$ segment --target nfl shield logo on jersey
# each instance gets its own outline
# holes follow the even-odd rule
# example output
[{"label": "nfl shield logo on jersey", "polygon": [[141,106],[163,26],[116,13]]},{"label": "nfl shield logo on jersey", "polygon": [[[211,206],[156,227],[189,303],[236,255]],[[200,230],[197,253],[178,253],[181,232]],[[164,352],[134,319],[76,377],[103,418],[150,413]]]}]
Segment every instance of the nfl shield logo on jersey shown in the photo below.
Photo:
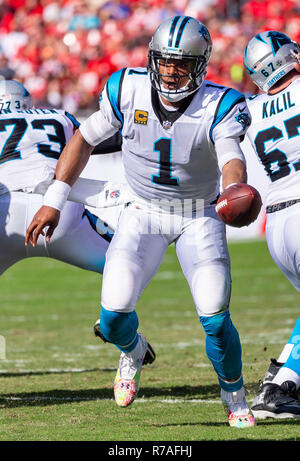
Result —
[{"label": "nfl shield logo on jersey", "polygon": [[118,198],[120,195],[120,190],[115,190],[110,193],[110,198]]},{"label": "nfl shield logo on jersey", "polygon": [[167,120],[164,120],[163,123],[163,128],[166,129],[167,129],[171,128],[172,124],[173,123]]}]

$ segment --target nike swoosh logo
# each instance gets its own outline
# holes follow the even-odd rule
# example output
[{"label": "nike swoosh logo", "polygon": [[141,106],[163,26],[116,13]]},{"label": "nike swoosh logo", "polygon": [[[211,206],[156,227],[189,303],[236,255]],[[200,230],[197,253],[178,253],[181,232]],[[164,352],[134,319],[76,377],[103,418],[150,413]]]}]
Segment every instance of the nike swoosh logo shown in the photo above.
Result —
[{"label": "nike swoosh logo", "polygon": [[241,109],[242,108],[238,108],[239,110],[239,112],[243,112],[246,108],[246,106],[244,107]]}]

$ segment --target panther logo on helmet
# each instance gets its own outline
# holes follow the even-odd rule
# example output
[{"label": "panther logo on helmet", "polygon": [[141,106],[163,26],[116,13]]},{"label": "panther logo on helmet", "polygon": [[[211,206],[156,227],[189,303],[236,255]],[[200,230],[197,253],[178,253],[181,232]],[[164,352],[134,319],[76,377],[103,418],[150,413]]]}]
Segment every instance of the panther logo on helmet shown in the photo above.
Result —
[{"label": "panther logo on helmet", "polygon": [[274,31],[269,31],[258,34],[253,38],[249,42],[245,49],[244,58],[244,65],[247,72],[255,84],[262,90],[266,92],[273,86],[283,77],[294,68],[296,63],[298,63],[297,56],[300,51],[299,45],[291,40],[288,36],[280,32]]},{"label": "panther logo on helmet", "polygon": [[289,37],[282,33],[275,31],[270,31],[267,33],[267,37],[270,38],[271,45],[272,47],[274,57],[276,53],[283,45],[288,44],[292,41],[289,38]]},{"label": "panther logo on helmet", "polygon": [[209,33],[207,29],[204,25],[201,25],[200,29],[199,30],[200,35],[202,35],[207,42],[210,43],[211,39]]}]

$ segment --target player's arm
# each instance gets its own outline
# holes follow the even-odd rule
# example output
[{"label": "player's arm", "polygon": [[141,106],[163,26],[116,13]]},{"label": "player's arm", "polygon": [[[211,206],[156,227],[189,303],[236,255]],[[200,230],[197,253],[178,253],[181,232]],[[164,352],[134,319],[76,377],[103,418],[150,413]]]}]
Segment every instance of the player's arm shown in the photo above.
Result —
[{"label": "player's arm", "polygon": [[82,135],[79,129],[77,129],[74,134],[65,147],[58,161],[55,172],[55,179],[66,183],[70,186],[72,186],[79,176],[85,167],[94,147],[89,144]]},{"label": "player's arm", "polygon": [[243,139],[251,122],[251,117],[245,99],[244,95],[233,89],[227,89],[221,96],[214,115],[213,122],[210,128],[210,138],[214,145],[217,157],[219,168],[222,174],[222,186],[223,190],[233,183],[247,183],[246,164],[246,160],[239,144]]},{"label": "player's arm", "polygon": [[239,159],[233,159],[225,164],[222,170],[222,186],[223,190],[230,185],[236,183],[247,183],[247,177],[246,166],[244,162]]},{"label": "player's arm", "polygon": [[[100,155],[104,154],[120,152],[122,149],[122,137],[120,131],[118,131],[108,138],[93,147],[92,155]],[[73,127],[73,135],[77,131],[80,126],[79,122],[73,115],[66,111],[62,111],[63,115],[72,123]]]},{"label": "player's arm", "polygon": [[90,116],[76,131],[63,150],[56,167],[54,183],[50,185],[44,197],[44,204],[35,215],[27,230],[25,238],[25,246],[30,242],[35,247],[40,234],[45,235],[44,228],[48,227],[46,234],[46,241],[49,242],[54,231],[58,224],[61,211],[67,199],[72,186],[75,182],[86,165],[95,145],[113,135],[119,128],[108,122],[100,111],[98,111]]},{"label": "player's arm", "polygon": [[233,138],[221,138],[216,141],[215,146],[218,160],[219,168],[222,174],[222,183],[221,185],[223,190],[230,185],[236,183],[247,183],[246,161],[243,153],[240,146],[239,138],[231,137]]},{"label": "player's arm", "polygon": [[44,199],[44,204],[35,215],[27,230],[25,238],[25,246],[30,242],[35,247],[40,234],[45,235],[44,228],[48,227],[46,234],[46,241],[49,242],[52,235],[59,222],[60,212],[63,207],[72,186],[84,168],[94,147],[86,142],[79,130],[76,130],[74,134],[63,150],[56,167],[55,174],[55,180],[46,193]]}]

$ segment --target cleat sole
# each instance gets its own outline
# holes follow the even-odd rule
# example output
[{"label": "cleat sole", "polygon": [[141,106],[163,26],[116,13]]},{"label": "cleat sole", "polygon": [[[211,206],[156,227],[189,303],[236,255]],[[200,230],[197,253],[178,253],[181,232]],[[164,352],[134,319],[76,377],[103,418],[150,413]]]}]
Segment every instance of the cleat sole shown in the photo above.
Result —
[{"label": "cleat sole", "polygon": [[300,419],[300,414],[298,415],[292,414],[287,412],[281,413],[274,413],[269,411],[263,410],[258,410],[256,411],[252,409],[253,410],[251,410],[256,420],[257,419],[263,420],[268,418],[277,419]]}]

